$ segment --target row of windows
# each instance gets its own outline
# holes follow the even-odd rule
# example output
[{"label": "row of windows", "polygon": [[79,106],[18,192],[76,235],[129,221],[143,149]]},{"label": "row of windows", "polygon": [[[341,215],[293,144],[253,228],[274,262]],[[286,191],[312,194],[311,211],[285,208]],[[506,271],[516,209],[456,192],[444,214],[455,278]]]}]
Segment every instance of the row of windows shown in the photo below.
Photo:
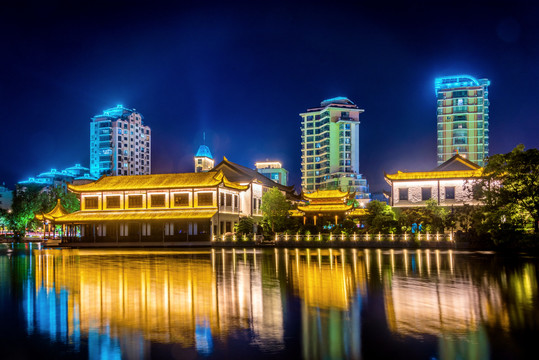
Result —
[{"label": "row of windows", "polygon": [[[162,207],[166,207],[166,198],[165,194],[150,194],[149,198],[150,207],[155,208]],[[127,204],[126,208],[143,208],[143,195],[127,195]],[[173,203],[175,207],[184,207],[189,206],[189,193],[180,193],[178,194],[174,194],[173,199]],[[198,202],[198,206],[213,206],[213,193],[210,192],[206,193],[197,193]],[[121,205],[121,196],[105,196],[106,202],[105,200],[106,209],[119,209]],[[84,201],[85,209],[91,210],[98,209],[99,200],[97,196],[93,196],[89,197],[85,197]]]},{"label": "row of windows", "polygon": [[[421,200],[424,201],[428,200],[432,198],[432,188],[428,187],[421,187]],[[445,199],[450,200],[455,200],[455,186],[449,186],[444,188],[445,192]],[[409,188],[399,188],[398,191],[399,201],[409,201]]]}]

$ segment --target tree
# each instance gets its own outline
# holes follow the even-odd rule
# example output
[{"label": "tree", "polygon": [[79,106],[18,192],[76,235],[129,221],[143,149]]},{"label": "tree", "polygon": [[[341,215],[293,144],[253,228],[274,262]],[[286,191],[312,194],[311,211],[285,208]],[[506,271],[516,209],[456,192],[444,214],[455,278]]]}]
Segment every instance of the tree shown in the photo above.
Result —
[{"label": "tree", "polygon": [[272,232],[284,230],[288,222],[288,217],[291,206],[290,202],[286,200],[285,196],[276,186],[263,194],[261,209],[263,213],[263,221],[268,225]]},{"label": "tree", "polygon": [[20,232],[23,236],[25,233],[27,228],[34,228],[38,225],[35,219],[35,213],[41,212],[46,209],[47,199],[47,194],[42,192],[42,188],[39,186],[27,186],[24,190],[18,189],[13,192],[12,212],[7,215],[7,220],[10,228],[15,231]]},{"label": "tree", "polygon": [[437,231],[438,232],[444,232],[447,218],[449,213],[447,209],[443,207],[438,205],[436,200],[432,199],[426,200],[426,206],[424,209],[424,218],[426,225],[431,232]]},{"label": "tree", "polygon": [[63,187],[57,186],[49,191],[46,205],[47,211],[51,211],[56,205],[59,198],[62,204],[67,211],[71,213],[80,210],[80,202],[75,194],[71,192],[66,191]]},{"label": "tree", "polygon": [[80,203],[75,194],[66,192],[65,189],[59,186],[51,188],[48,192],[44,191],[42,187],[35,185],[28,185],[23,189],[19,189],[14,192],[12,207],[12,212],[6,215],[6,218],[10,228],[24,235],[27,228],[34,229],[38,226],[38,222],[35,218],[35,213],[45,213],[50,211],[57,205],[57,199],[61,199],[62,204],[68,212],[72,212],[80,209]]},{"label": "tree", "polygon": [[367,203],[367,209],[368,211],[365,217],[365,222],[368,227],[368,232],[373,233],[383,232],[384,233],[391,233],[395,232],[397,225],[395,214],[391,206],[387,205],[386,203],[374,200]]},{"label": "tree", "polygon": [[484,169],[482,178],[475,183],[474,190],[474,196],[485,204],[488,213],[486,218],[491,218],[498,224],[497,228],[511,225],[522,232],[528,228],[533,228],[533,232],[539,233],[539,150],[535,149],[524,150],[524,145],[520,144],[507,154],[497,154],[489,157],[488,162]]},{"label": "tree", "polygon": [[240,218],[238,225],[237,223],[236,232],[237,234],[242,235],[252,234],[253,232],[254,221],[252,217],[242,217],[244,218]]}]

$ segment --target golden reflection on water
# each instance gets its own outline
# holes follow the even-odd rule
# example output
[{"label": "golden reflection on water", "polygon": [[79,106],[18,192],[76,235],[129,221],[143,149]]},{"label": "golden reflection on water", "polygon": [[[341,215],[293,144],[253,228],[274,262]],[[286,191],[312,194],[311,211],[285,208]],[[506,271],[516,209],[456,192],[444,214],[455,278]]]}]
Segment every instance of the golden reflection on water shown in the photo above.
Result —
[{"label": "golden reflection on water", "polygon": [[485,339],[483,326],[495,326],[507,331],[525,326],[534,320],[534,305],[538,301],[536,269],[531,261],[508,271],[477,268],[469,261],[460,261],[453,251],[428,250],[278,249],[265,251],[252,249],[197,251],[199,252],[48,250],[34,252],[34,293],[67,292],[67,335],[99,333],[118,338],[168,343],[209,351],[216,340],[225,344],[232,335],[247,331],[250,344],[264,351],[279,351],[285,348],[285,321],[290,315],[286,300],[291,294],[300,300],[302,347],[303,358],[333,357],[361,358],[361,339],[362,305],[371,294],[382,293],[385,316],[379,318],[391,332],[404,336],[419,337],[434,335],[439,337],[441,356],[455,353],[454,338]]}]

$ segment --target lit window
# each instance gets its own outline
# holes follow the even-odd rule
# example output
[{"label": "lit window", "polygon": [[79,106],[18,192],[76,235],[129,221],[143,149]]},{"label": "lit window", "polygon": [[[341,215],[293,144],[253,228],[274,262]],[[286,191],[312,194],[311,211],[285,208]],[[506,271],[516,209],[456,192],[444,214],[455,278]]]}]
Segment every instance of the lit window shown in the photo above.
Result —
[{"label": "lit window", "polygon": [[128,196],[128,207],[131,208],[141,208],[143,203],[143,196],[141,195],[132,195]]},{"label": "lit window", "polygon": [[407,201],[408,199],[408,188],[401,188],[399,189],[398,190],[399,200],[403,201]]},{"label": "lit window", "polygon": [[106,199],[106,205],[107,209],[120,208],[120,196],[107,196]]},{"label": "lit window", "polygon": [[98,197],[86,197],[85,200],[85,209],[98,209]]},{"label": "lit window", "polygon": [[151,208],[152,207],[165,207],[165,194],[152,194],[150,197]]}]

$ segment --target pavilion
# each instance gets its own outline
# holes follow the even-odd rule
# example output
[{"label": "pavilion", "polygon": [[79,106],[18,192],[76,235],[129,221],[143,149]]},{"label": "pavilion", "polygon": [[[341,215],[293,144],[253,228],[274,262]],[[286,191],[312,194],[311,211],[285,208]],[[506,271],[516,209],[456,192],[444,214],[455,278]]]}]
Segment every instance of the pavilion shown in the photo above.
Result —
[{"label": "pavilion", "polygon": [[323,224],[323,221],[328,219],[335,224],[341,222],[347,217],[358,217],[366,214],[366,210],[361,208],[354,208],[354,193],[339,191],[341,190],[316,190],[315,192],[309,193],[302,193],[302,198],[308,203],[304,205],[299,205],[297,209],[290,212],[290,215],[294,217],[303,217],[303,224],[306,224],[311,218],[314,225]]}]

